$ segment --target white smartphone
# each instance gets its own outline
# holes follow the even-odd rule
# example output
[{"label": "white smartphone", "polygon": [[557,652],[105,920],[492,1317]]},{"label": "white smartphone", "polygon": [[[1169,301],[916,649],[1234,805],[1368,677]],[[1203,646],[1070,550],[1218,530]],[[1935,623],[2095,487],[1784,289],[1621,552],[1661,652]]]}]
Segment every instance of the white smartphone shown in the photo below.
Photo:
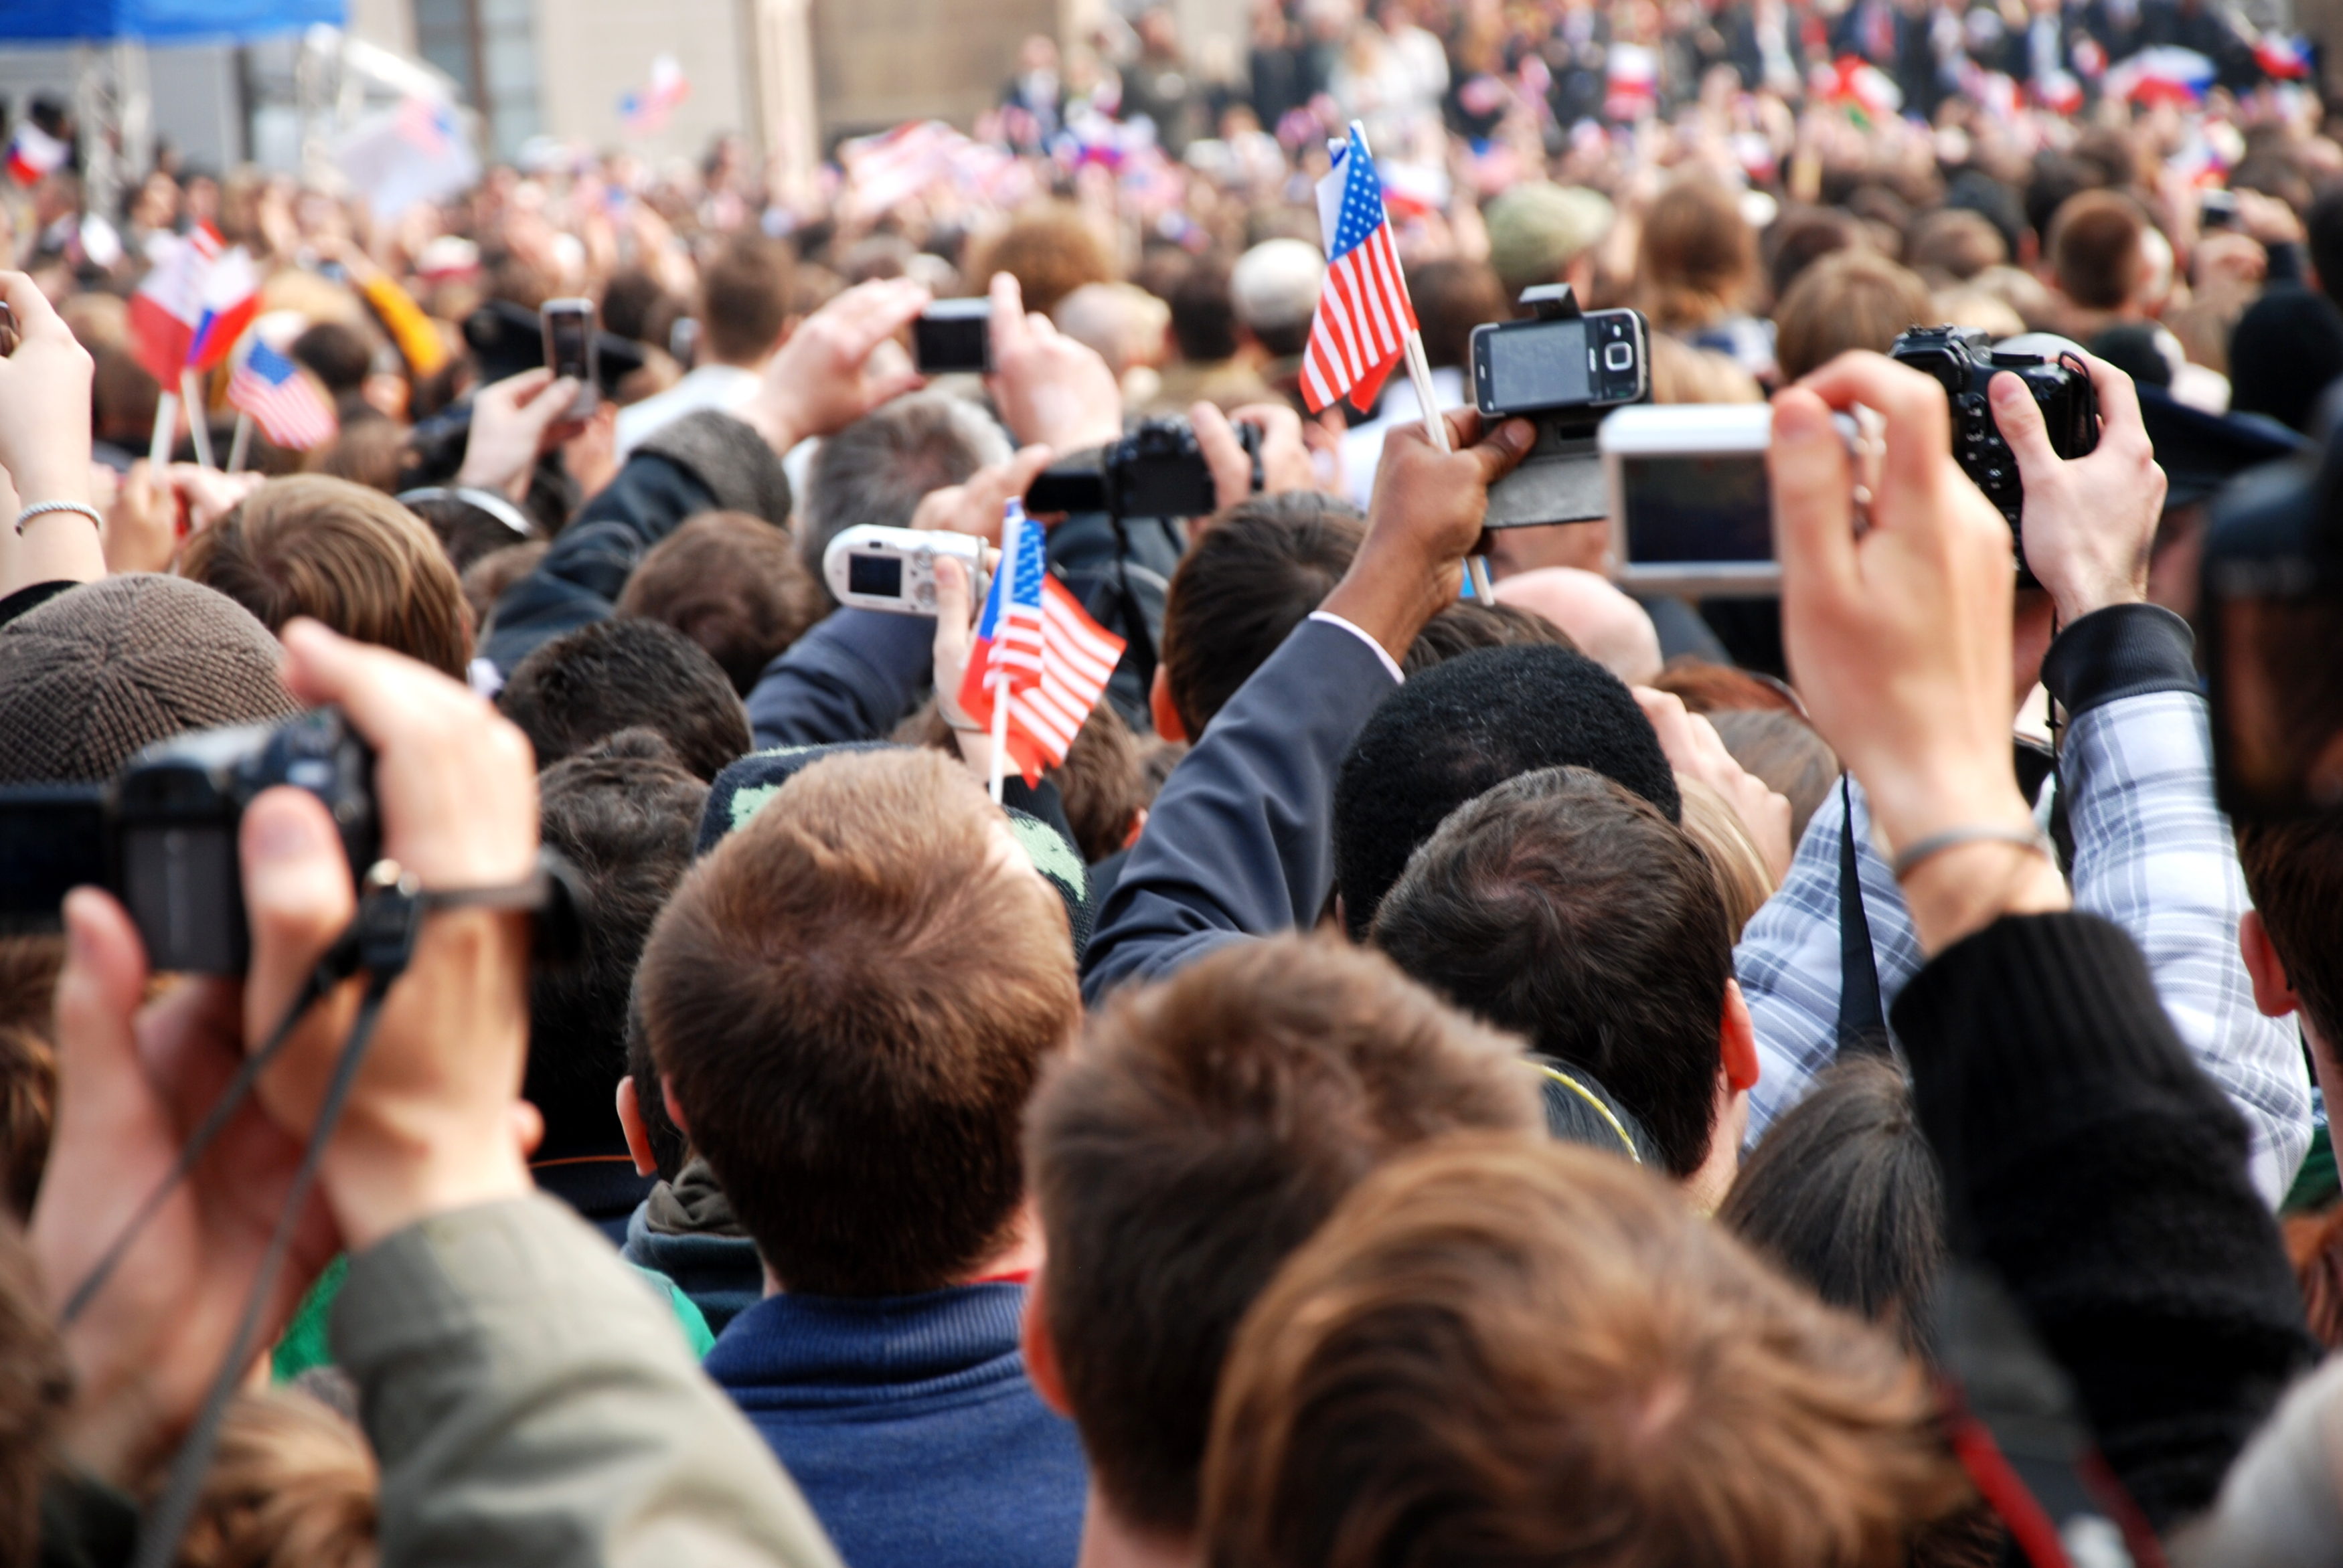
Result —
[{"label": "white smartphone", "polygon": [[936,612],[935,562],[945,556],[960,560],[969,574],[972,606],[980,605],[989,585],[982,563],[985,542],[974,537],[952,532],[860,525],[842,529],[829,544],[823,557],[824,577],[834,598],[842,605],[902,614],[932,616]]},{"label": "white smartphone", "polygon": [[1765,404],[1631,406],[1613,411],[1597,430],[1597,445],[1605,477],[1615,577],[1623,586],[1655,592],[1708,597],[1762,596],[1779,592],[1780,570],[1775,557],[1771,498],[1765,461],[1771,429],[1771,408]]}]

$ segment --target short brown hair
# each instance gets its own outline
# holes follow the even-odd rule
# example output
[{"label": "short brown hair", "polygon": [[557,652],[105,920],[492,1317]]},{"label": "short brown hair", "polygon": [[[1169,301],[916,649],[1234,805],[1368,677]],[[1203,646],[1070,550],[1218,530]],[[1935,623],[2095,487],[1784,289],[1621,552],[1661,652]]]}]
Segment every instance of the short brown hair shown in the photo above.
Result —
[{"label": "short brown hair", "polygon": [[2050,226],[2046,246],[2054,278],[2059,289],[2077,305],[2089,309],[2110,310],[2123,307],[2138,286],[2145,263],[2141,244],[2146,224],[2137,203],[2127,196],[2111,190],[2089,190],[2072,196],[2057,209]]},{"label": "short brown hair", "polygon": [[705,265],[701,281],[701,329],[711,352],[719,360],[741,365],[756,363],[774,348],[788,323],[791,301],[793,256],[787,244],[755,235],[738,235],[729,239]]},{"label": "short brown hair", "polygon": [[186,542],[180,574],[236,599],[274,632],[296,616],[310,616],[345,636],[406,654],[458,679],[464,678],[473,647],[469,617],[458,577],[427,525],[388,497],[359,485],[314,474],[267,480],[224,518]]},{"label": "short brown hair", "polygon": [[1808,1568],[1886,1568],[1902,1564],[1912,1529],[1958,1506],[1967,1489],[1937,1430],[1922,1372],[1879,1332],[1790,1285],[1648,1174],[1583,1147],[1459,1138],[1393,1161],[1363,1181],[1287,1265],[1243,1322],[1221,1386],[1204,1473],[1203,1560],[1213,1568],[1356,1568],[1398,1561],[1446,1564],[1797,1563]]},{"label": "short brown hair", "polygon": [[1019,1118],[1044,1056],[1072,1035],[1081,1010],[1063,903],[1038,877],[997,859],[996,811],[964,769],[932,751],[894,749],[830,757],[807,767],[685,878],[653,929],[637,980],[652,1055],[679,1105],[692,1146],[705,1156],[767,1264],[789,1291],[858,1298],[910,1293],[948,1285],[1002,1241],[1023,1195]]},{"label": "short brown hair", "polygon": [[2007,241],[1989,218],[1974,209],[1955,207],[1930,212],[1914,223],[1905,260],[1917,271],[1940,274],[1952,280],[1966,282],[1988,268],[2008,261]]},{"label": "short brown hair", "polygon": [[367,1442],[352,1423],[314,1397],[287,1388],[237,1395],[222,1420],[217,1453],[175,1561],[183,1568],[372,1568],[377,1560],[378,1471]]},{"label": "short brown hair", "polygon": [[1826,256],[1802,274],[1787,291],[1776,313],[1776,360],[1784,381],[1795,380],[1853,348],[1885,352],[1906,328],[1927,324],[1935,308],[1928,288],[1917,275],[1883,256],[1865,250],[1851,250]]},{"label": "short brown hair", "polygon": [[2343,1055],[2343,823],[2328,815],[2281,821],[2240,823],[2236,835],[2244,879],[2265,929],[2308,1019],[2331,1050]]},{"label": "short brown hair", "polygon": [[1050,772],[1059,788],[1074,843],[1086,864],[1098,864],[1130,845],[1135,821],[1151,799],[1138,743],[1129,725],[1109,699],[1101,699],[1078,730],[1063,762]]},{"label": "short brown hair", "polygon": [[1201,738],[1207,725],[1252,674],[1321,603],[1348,568],[1364,535],[1363,518],[1346,500],[1313,491],[1295,491],[1240,501],[1205,532],[1181,560],[1168,588],[1161,641],[1161,661],[1171,702],[1191,743]]},{"label": "short brown hair", "polygon": [[1734,192],[1711,178],[1694,176],[1680,179],[1659,195],[1644,218],[1637,259],[1637,286],[1654,326],[1666,331],[1701,327],[1745,308],[1758,273],[1755,241]]},{"label": "short brown hair", "polygon": [[649,550],[629,578],[618,603],[618,614],[661,620],[708,649],[743,699],[753,689],[765,667],[827,613],[829,605],[786,532],[749,513],[719,510],[691,518]]},{"label": "short brown hair", "polygon": [[1117,273],[1103,244],[1081,210],[1062,203],[1050,203],[1023,210],[984,248],[970,274],[973,282],[983,286],[996,273],[1008,272],[1018,279],[1025,309],[1047,314],[1065,297],[1086,284],[1115,282]]},{"label": "short brown hair", "polygon": [[1326,939],[1291,934],[1221,950],[1157,985],[1121,991],[1092,1018],[1081,1043],[1046,1076],[1029,1119],[1027,1151],[1050,1258],[1041,1286],[1048,1328],[1096,1481],[1125,1522],[1153,1533],[1184,1535],[1195,1526],[1198,1475],[1221,1367],[1242,1314],[1282,1263],[1368,1169],[1397,1151],[1460,1128],[1536,1132],[1542,1125],[1534,1078],[1520,1059],[1520,1044],[1455,1014],[1373,952]]}]

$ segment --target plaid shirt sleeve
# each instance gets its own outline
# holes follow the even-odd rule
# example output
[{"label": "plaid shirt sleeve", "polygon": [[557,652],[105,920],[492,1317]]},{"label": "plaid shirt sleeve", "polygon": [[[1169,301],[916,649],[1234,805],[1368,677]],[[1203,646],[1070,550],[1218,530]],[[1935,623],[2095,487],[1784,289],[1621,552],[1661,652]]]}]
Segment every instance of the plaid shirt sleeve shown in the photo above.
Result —
[{"label": "plaid shirt sleeve", "polygon": [[[2060,772],[2076,847],[2072,879],[2077,907],[2118,923],[2141,945],[2160,997],[2192,1056],[2245,1117],[2252,1140],[2250,1176],[2267,1201],[2276,1205],[2307,1150],[2311,1130],[2308,1077],[2291,1029],[2256,1010],[2235,937],[2248,901],[2227,820],[2213,804],[2208,723],[2203,699],[2189,693],[2157,692],[2113,701],[2078,715],[2063,735]],[[1784,885],[1749,924],[1735,952],[1735,970],[1757,1032],[1762,1077],[1751,1097],[1750,1141],[1804,1095],[1834,1057],[1839,988],[1838,869],[1842,809],[1829,799],[1812,819]],[[1925,961],[1898,889],[1874,844],[1859,785],[1852,790],[1859,872],[1885,1004],[1890,1005]]]}]

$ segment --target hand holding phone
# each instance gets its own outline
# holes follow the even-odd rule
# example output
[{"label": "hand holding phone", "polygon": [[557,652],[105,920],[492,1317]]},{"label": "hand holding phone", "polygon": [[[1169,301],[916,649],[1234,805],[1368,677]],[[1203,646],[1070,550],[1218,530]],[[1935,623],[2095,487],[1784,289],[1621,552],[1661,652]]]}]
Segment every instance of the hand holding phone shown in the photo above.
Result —
[{"label": "hand holding phone", "polygon": [[544,361],[555,378],[570,377],[579,387],[566,417],[581,420],[592,413],[599,401],[598,323],[597,307],[591,299],[573,297],[548,300],[539,311],[544,341]]}]

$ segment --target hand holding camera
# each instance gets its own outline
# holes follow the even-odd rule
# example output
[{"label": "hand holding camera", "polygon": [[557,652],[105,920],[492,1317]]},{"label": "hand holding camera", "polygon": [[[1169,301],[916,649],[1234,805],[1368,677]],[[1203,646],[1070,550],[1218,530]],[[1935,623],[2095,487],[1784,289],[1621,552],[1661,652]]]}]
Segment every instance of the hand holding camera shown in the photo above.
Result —
[{"label": "hand holding camera", "polygon": [[1002,462],[980,468],[961,484],[940,487],[921,498],[910,526],[915,530],[948,531],[978,538],[997,548],[1000,542],[1006,501],[1013,496],[1021,496],[1053,457],[1049,447],[1029,445]]},{"label": "hand holding camera", "polygon": [[538,367],[492,384],[475,394],[463,460],[454,482],[458,486],[501,494],[518,502],[526,495],[538,457],[578,429],[573,410],[582,387],[567,374],[557,378],[553,369]]},{"label": "hand holding camera", "polygon": [[1215,405],[1199,401],[1189,409],[1190,423],[1213,481],[1216,514],[1256,493],[1275,494],[1314,487],[1315,476],[1309,452],[1303,442],[1300,417],[1285,404],[1254,404],[1237,408],[1232,416],[1224,416]]},{"label": "hand holding camera", "polygon": [[1059,332],[1046,315],[1026,312],[1015,276],[1001,272],[990,283],[990,343],[994,370],[988,383],[1005,425],[1021,446],[1043,445],[1063,454],[1101,447],[1117,440],[1122,434],[1122,394],[1111,370],[1095,350]]},{"label": "hand holding camera", "polygon": [[2110,604],[2141,602],[2146,597],[2148,560],[2167,487],[2157,463],[2132,380],[2124,371],[2088,355],[2082,359],[2095,389],[2100,425],[2097,445],[2086,457],[2064,457],[2052,443],[2040,407],[2016,375],[1996,374],[1986,389],[1993,414],[2024,481],[2023,534],[2026,563],[2040,585],[2049,592],[2062,626]]},{"label": "hand holding camera", "polygon": [[917,388],[923,380],[893,339],[930,301],[925,286],[904,279],[875,280],[847,289],[803,320],[766,366],[758,395],[739,411],[778,453],[785,453],[802,439],[834,433],[896,397]]}]

